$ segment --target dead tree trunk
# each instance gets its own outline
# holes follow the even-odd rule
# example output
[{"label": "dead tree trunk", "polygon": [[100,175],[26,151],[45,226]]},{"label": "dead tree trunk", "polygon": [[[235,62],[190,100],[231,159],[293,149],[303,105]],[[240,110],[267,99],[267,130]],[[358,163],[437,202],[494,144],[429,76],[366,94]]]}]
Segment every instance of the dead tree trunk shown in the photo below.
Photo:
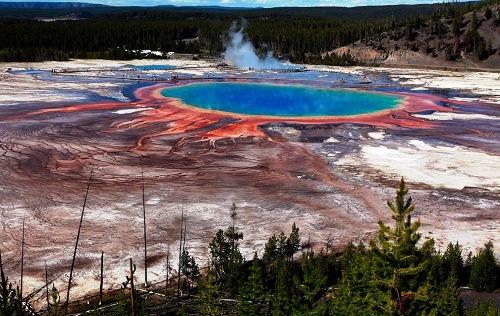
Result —
[{"label": "dead tree trunk", "polygon": [[[182,253],[184,257],[186,241],[187,229],[187,220],[185,215],[184,218],[184,228],[183,232],[184,234],[182,242]],[[189,297],[189,292],[190,288],[189,287],[189,281],[186,276],[186,293]],[[186,268],[184,267],[183,267],[181,268]]]},{"label": "dead tree trunk", "polygon": [[166,271],[165,296],[166,300],[168,299],[170,280],[170,248],[169,246],[167,250],[166,263]]},{"label": "dead tree trunk", "polygon": [[141,168],[142,188],[142,196],[143,216],[143,225],[144,231],[143,229],[144,235],[144,263],[145,271],[144,269],[145,277],[145,284],[146,288],[148,286],[147,271],[147,264],[148,266],[147,259],[147,238],[146,217],[145,196],[144,170],[143,169],[142,157],[141,159]]},{"label": "dead tree trunk", "polygon": [[133,263],[132,258],[130,258],[130,283],[130,289],[131,309],[131,315],[134,316],[136,315],[136,309],[135,294],[134,279],[134,275],[136,268],[136,267]]},{"label": "dead tree trunk", "polygon": [[49,295],[48,276],[48,272],[46,260],[45,261],[45,265],[44,263],[45,269],[45,283],[46,287],[45,291],[46,297],[47,311],[50,315],[50,310]]},{"label": "dead tree trunk", "polygon": [[23,286],[24,268],[24,254],[25,236],[25,221],[23,218],[22,227],[22,234],[21,261],[21,271],[20,290],[20,296],[22,300],[23,294]]},{"label": "dead tree trunk", "polygon": [[67,311],[69,303],[70,292],[73,272],[78,245],[83,219],[85,209],[87,201],[88,195],[89,190],[92,179],[93,172],[93,168],[92,167],[89,177],[88,181],[85,195],[81,214],[78,230],[75,245],[70,272],[67,291],[66,297],[65,308],[65,314],[67,314]]},{"label": "dead tree trunk", "polygon": [[104,257],[104,253],[102,250],[101,254],[100,269],[100,280],[99,297],[99,305],[100,307],[103,303],[103,265]]},{"label": "dead tree trunk", "polygon": [[179,252],[178,271],[178,275],[177,294],[177,299],[180,300],[180,293],[181,271],[182,265],[181,267],[182,252],[183,248],[182,247],[183,236],[184,220],[184,209],[182,206],[181,221],[180,239],[179,242]]},{"label": "dead tree trunk", "polygon": [[187,228],[187,218],[186,220],[187,215],[185,215],[184,218],[184,226],[183,235],[184,233],[183,240],[182,250],[184,253],[185,249],[186,242]]}]

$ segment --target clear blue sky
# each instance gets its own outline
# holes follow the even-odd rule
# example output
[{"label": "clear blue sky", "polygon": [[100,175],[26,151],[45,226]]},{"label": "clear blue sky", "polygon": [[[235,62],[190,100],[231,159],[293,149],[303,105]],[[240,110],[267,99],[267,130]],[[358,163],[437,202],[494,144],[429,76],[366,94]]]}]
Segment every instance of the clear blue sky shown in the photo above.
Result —
[{"label": "clear blue sky", "polygon": [[[287,1],[279,0],[24,0],[27,2],[78,2],[97,3],[120,6],[131,6],[135,5],[144,6],[169,5],[184,6],[200,5],[207,6],[217,5],[221,6],[252,7],[269,7],[292,6],[342,6],[347,7],[356,6],[371,5],[404,4],[431,3],[439,1],[433,0],[285,0]],[[0,2],[6,2],[6,0],[0,0]],[[10,0],[13,1],[24,1],[22,0]]]}]

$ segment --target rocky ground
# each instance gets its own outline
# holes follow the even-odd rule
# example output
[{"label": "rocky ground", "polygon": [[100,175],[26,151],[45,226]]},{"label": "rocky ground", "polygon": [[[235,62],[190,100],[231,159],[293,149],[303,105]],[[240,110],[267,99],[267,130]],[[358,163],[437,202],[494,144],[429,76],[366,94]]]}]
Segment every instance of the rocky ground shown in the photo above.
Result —
[{"label": "rocky ground", "polygon": [[[124,280],[129,256],[138,263],[138,282],[143,282],[142,170],[144,174],[150,281],[161,281],[165,274],[166,254],[177,257],[181,210],[187,213],[188,247],[204,266],[208,243],[216,230],[230,225],[229,208],[234,201],[238,206],[238,225],[245,235],[242,245],[244,255],[251,257],[254,251],[262,251],[264,242],[271,234],[289,230],[294,221],[299,226],[304,241],[309,240],[317,247],[340,248],[349,241],[367,240],[376,231],[378,219],[390,220],[385,202],[394,195],[394,188],[401,175],[407,180],[417,206],[416,217],[421,220],[424,238],[435,238],[437,247],[442,250],[448,242],[460,242],[466,251],[474,251],[488,240],[500,245],[500,158],[499,119],[500,88],[498,74],[368,68],[316,68],[305,74],[268,74],[260,79],[300,76],[301,80],[332,80],[328,83],[335,86],[339,77],[354,81],[366,77],[372,80],[371,89],[409,93],[414,97],[438,101],[445,111],[391,112],[384,124],[326,121],[313,124],[305,122],[269,121],[258,123],[258,132],[250,130],[211,139],[194,137],[239,119],[228,117],[213,122],[202,115],[193,119],[195,126],[165,130],[165,126],[173,126],[191,118],[182,118],[184,112],[167,113],[156,100],[137,99],[133,92],[155,76],[258,76],[253,73],[223,72],[210,67],[210,63],[174,61],[176,66],[194,66],[198,68],[140,73],[140,81],[132,81],[139,73],[114,71],[130,64],[156,64],[160,61],[109,62],[99,61],[75,61],[66,63],[0,64],[0,223],[0,249],[11,279],[15,282],[19,277],[22,220],[26,222],[25,274],[28,292],[43,284],[45,263],[61,290],[66,284],[88,176],[93,166],[94,172],[84,218],[76,266],[74,297],[97,291],[100,251],[105,253],[106,288],[117,288]],[[80,69],[88,71],[54,75],[37,69]],[[138,140],[145,135],[155,135],[138,148]],[[419,123],[413,128],[401,123],[406,120]],[[19,71],[27,68],[37,68],[31,72]]]}]

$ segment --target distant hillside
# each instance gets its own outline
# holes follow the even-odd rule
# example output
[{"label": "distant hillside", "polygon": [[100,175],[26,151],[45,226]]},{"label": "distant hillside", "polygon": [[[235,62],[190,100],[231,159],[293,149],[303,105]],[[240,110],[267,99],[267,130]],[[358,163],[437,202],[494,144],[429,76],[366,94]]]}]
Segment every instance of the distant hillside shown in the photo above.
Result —
[{"label": "distant hillside", "polygon": [[420,65],[439,66],[458,66],[492,68],[500,69],[500,3],[491,3],[475,10],[455,16],[442,16],[434,15],[427,19],[415,19],[409,22],[404,26],[365,38],[352,44],[331,51],[337,56],[348,54],[357,61],[369,64]]},{"label": "distant hillside", "polygon": [[[428,16],[446,4],[391,5],[352,7],[307,7],[247,8],[212,6],[183,6],[163,5],[152,7],[124,6],[116,7],[85,3],[53,2],[0,2],[0,16],[32,18],[45,17],[56,17],[69,14],[75,9],[84,9],[94,16],[112,15],[116,18],[120,18],[132,16],[139,16],[145,19],[152,18],[168,18],[174,13],[180,13],[193,16],[197,16],[209,14],[218,14],[222,17],[231,17],[237,19],[241,17],[249,18],[258,17],[272,18],[289,16],[294,17],[311,17],[348,20],[376,19],[394,17],[398,19],[413,16]],[[475,2],[457,2],[455,6],[466,6]]]},{"label": "distant hillside", "polygon": [[[266,54],[271,50],[275,56],[297,63],[332,63],[321,58],[325,52],[353,43],[361,39],[372,38],[398,30],[410,22],[426,20],[432,15],[440,19],[448,16],[446,12],[463,13],[479,6],[474,2],[452,2],[435,4],[352,7],[317,7],[301,8],[297,7],[262,9],[207,7],[118,7],[107,6],[67,8],[59,7],[66,4],[52,3],[53,8],[0,8],[0,61],[28,61],[59,60],[71,58],[96,58],[125,59],[141,57],[130,53],[136,50],[150,50],[194,54],[200,57],[218,57],[222,53],[229,29],[234,22],[244,18],[247,22],[246,32],[260,54]],[[335,64],[346,65],[354,63],[351,59],[335,60]],[[192,42],[185,39],[197,39]]]},{"label": "distant hillside", "polygon": [[58,9],[79,8],[107,7],[105,5],[88,3],[72,2],[0,2],[0,9],[6,9],[4,8],[13,9]]}]

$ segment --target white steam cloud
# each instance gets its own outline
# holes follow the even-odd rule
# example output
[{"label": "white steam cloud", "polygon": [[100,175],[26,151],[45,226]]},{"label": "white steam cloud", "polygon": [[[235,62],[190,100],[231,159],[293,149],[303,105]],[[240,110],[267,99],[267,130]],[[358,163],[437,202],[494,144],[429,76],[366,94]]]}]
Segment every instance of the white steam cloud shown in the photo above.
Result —
[{"label": "white steam cloud", "polygon": [[257,55],[255,48],[251,42],[247,37],[244,30],[245,26],[243,21],[242,24],[239,28],[236,23],[233,23],[229,31],[229,40],[226,44],[226,48],[223,57],[226,63],[232,66],[243,69],[247,68],[251,68],[259,70],[266,69],[284,69],[293,67],[290,63],[286,62],[286,63],[280,61],[273,56],[272,52],[268,52],[264,58]]}]

